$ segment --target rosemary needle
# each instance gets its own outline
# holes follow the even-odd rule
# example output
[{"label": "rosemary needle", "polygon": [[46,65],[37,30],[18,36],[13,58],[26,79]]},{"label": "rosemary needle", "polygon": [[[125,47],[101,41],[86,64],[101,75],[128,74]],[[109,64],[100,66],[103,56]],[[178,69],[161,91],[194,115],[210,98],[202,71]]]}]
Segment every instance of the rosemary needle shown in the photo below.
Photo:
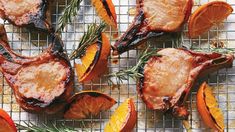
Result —
[{"label": "rosemary needle", "polygon": [[83,1],[81,0],[71,0],[70,2],[64,10],[62,16],[59,17],[58,24],[56,31],[57,32],[61,32],[64,28],[67,23],[71,23],[72,19],[72,17],[76,16],[78,12],[78,11],[80,8],[80,3]]},{"label": "rosemary needle", "polygon": [[[117,72],[113,73],[112,73],[106,76],[109,78],[109,79],[113,77],[114,77],[120,80],[120,81],[124,80],[128,80],[128,76],[129,77],[136,80],[137,79],[144,76],[142,72],[141,71],[144,67],[144,65],[148,60],[150,57],[155,56],[162,56],[157,53],[157,50],[153,50],[149,51],[149,45],[141,54],[139,57],[138,61],[136,65],[130,68],[125,70],[121,70]],[[112,82],[111,79],[110,81]]]},{"label": "rosemary needle", "polygon": [[101,33],[102,33],[106,26],[106,25],[103,21],[102,23],[98,25],[94,23],[88,26],[88,30],[87,31],[83,36],[81,39],[81,40],[77,48],[73,51],[69,57],[71,60],[74,59],[81,57],[85,52],[85,49],[96,41],[97,41],[98,37],[100,37]]}]

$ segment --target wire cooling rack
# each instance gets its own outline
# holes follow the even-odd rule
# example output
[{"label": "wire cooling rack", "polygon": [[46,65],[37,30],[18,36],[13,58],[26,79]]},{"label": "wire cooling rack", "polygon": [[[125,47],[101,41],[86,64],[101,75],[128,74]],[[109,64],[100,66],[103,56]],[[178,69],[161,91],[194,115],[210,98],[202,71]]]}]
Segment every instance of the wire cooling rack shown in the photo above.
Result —
[{"label": "wire cooling rack", "polygon": [[[125,81],[119,88],[114,88],[108,85],[107,81],[103,78],[84,84],[79,84],[75,77],[76,89],[78,91],[82,89],[91,90],[98,90],[107,94],[116,99],[118,103],[111,110],[100,113],[98,117],[92,117],[82,120],[64,120],[55,116],[52,116],[44,114],[32,114],[20,109],[18,104],[16,102],[11,90],[1,74],[0,79],[0,108],[2,108],[8,112],[16,123],[23,124],[26,122],[32,122],[36,124],[52,122],[56,123],[61,122],[76,128],[79,131],[103,131],[105,123],[107,122],[110,116],[118,105],[123,102],[125,98],[132,97],[135,99],[136,105],[138,112],[138,120],[134,131],[142,132],[143,131],[172,131],[176,132],[187,131],[182,122],[182,121],[167,115],[147,109],[145,105],[137,95],[136,88],[136,83],[132,80]],[[235,131],[235,67],[228,69],[223,69],[211,74],[204,78],[198,81],[195,87],[189,96],[187,103],[190,113],[189,120],[184,122],[190,126],[192,131],[209,131],[208,127],[205,127],[198,114],[196,107],[195,95],[197,87],[204,81],[206,81],[214,88],[214,92],[218,100],[220,108],[222,109],[224,114],[226,131]],[[195,49],[210,49],[210,44],[223,42],[228,48],[235,49],[235,13],[232,13],[224,23],[214,28],[202,36],[192,40],[186,37],[187,30],[186,25],[180,39],[185,47],[191,47]],[[18,28],[4,22],[7,32],[9,42],[13,50],[21,54],[30,56],[37,55],[43,51],[48,45],[48,37],[44,34],[39,34],[33,31],[29,31],[25,29]],[[84,0],[81,5],[81,9],[78,15],[73,22],[68,25],[62,33],[62,39],[69,54],[72,51],[85,31],[88,24],[100,21],[90,3],[89,0]],[[134,17],[128,14],[128,9],[135,7],[135,0],[113,0],[115,5],[118,18],[118,26],[121,34],[124,33]],[[139,54],[139,50],[132,50],[118,57],[119,58],[110,57],[109,62],[109,72],[111,72],[127,68],[134,65],[137,60],[136,56]],[[56,0],[55,4],[52,5],[52,11],[53,25],[55,26],[58,19],[64,7],[66,7],[69,1],[65,0]],[[176,40],[169,38],[167,40],[156,38],[146,42],[153,46],[162,48],[169,47],[173,47]],[[205,0],[194,0],[194,9],[200,5],[209,1]],[[112,43],[116,40],[111,39],[112,30],[110,29],[106,31],[109,35]],[[235,10],[235,0],[227,0],[233,7]],[[118,63],[113,63],[113,60],[118,60]]]}]

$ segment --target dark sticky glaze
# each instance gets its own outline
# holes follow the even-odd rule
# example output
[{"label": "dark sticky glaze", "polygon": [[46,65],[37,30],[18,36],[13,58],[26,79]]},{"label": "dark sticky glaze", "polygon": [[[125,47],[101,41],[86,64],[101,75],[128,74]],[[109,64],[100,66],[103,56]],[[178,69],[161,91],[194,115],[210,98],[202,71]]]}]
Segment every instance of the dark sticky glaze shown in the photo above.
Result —
[{"label": "dark sticky glaze", "polygon": [[52,30],[49,28],[51,28],[49,24],[46,20],[46,13],[48,8],[49,2],[46,0],[42,0],[42,3],[41,3],[39,8],[41,9],[39,10],[38,14],[34,15],[31,15],[30,18],[29,24],[33,24],[32,26],[36,27],[36,28],[44,30],[49,30],[47,29]]},{"label": "dark sticky glaze", "polygon": [[13,61],[13,58],[12,57],[1,44],[0,47],[0,54],[4,56],[8,61]]},{"label": "dark sticky glaze", "polygon": [[24,27],[28,27],[29,29],[33,28],[38,30],[40,31],[53,32],[54,30],[52,26],[51,27],[51,22],[47,20],[50,18],[46,18],[51,16],[47,16],[47,12],[51,12],[49,10],[49,3],[53,3],[50,1],[50,2],[47,0],[41,0],[40,6],[38,6],[39,10],[36,14],[32,14],[28,15],[29,19],[28,23],[26,24],[21,24],[17,23],[14,21],[13,21],[4,14],[3,16],[5,17],[2,19],[5,19],[9,21],[11,23],[16,26]]},{"label": "dark sticky glaze", "polygon": [[136,16],[133,24],[129,29],[128,27],[128,31],[123,35],[122,36],[119,40],[115,42],[115,52],[116,50],[117,54],[121,54],[129,50],[134,48],[139,45],[143,42],[152,37],[155,37],[160,36],[164,34],[163,32],[149,32],[147,28],[142,29],[144,21],[145,20],[144,13],[141,9],[138,16],[137,14],[137,18]]},{"label": "dark sticky glaze", "polygon": [[[199,77],[204,76],[212,72],[222,68],[227,68],[232,67],[234,56],[232,55],[223,55],[216,53],[206,54],[208,53],[199,53],[183,49],[179,49],[177,50],[181,50],[181,52],[186,52],[192,56],[194,57],[193,66],[193,70],[197,68],[195,75],[191,73],[189,78],[193,79],[191,80],[193,81],[188,82],[187,86],[179,95],[178,93],[179,97],[176,101],[175,99],[178,97],[172,96],[162,97],[162,103],[164,104],[155,104],[153,105],[158,105],[165,106],[160,109],[154,109],[152,105],[154,104],[151,104],[145,100],[143,92],[144,88],[144,81],[145,81],[144,77],[142,77],[138,79],[137,88],[139,95],[143,100],[146,104],[148,108],[156,110],[159,110],[163,112],[167,112],[171,113],[174,117],[186,119],[187,118],[189,113],[188,113],[184,103],[187,99],[189,93],[195,82]],[[139,69],[139,73],[144,73],[144,68]],[[154,58],[162,58],[160,57],[154,56],[156,57],[151,57]],[[172,103],[173,99],[175,103],[173,105]],[[146,66],[141,66],[143,67],[147,66],[145,65]]]},{"label": "dark sticky glaze", "polygon": [[108,4],[106,0],[102,0],[103,6],[104,4],[105,9],[110,17],[114,18],[111,12]]}]

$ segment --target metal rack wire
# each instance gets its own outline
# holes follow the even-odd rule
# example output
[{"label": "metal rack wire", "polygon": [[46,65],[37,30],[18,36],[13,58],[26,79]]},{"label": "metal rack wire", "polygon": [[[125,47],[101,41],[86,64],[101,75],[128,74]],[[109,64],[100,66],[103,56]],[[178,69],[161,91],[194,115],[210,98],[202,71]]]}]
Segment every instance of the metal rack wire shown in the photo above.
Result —
[{"label": "metal rack wire", "polygon": [[[19,108],[19,106],[16,102],[11,90],[1,74],[0,79],[0,108],[2,108],[8,112],[16,123],[23,124],[24,121],[36,123],[59,122],[63,122],[78,129],[78,131],[102,131],[111,114],[119,104],[123,102],[125,98],[130,97],[135,98],[138,112],[138,121],[134,130],[139,132],[146,131],[186,131],[185,127],[183,126],[182,121],[171,117],[170,115],[167,115],[147,109],[145,105],[137,95],[136,88],[136,83],[130,79],[118,88],[113,89],[104,78],[84,84],[80,84],[75,80],[77,90],[84,89],[98,90],[108,94],[117,100],[118,103],[109,111],[100,113],[99,117],[92,117],[82,120],[72,121],[65,121],[55,116],[51,116],[43,114],[38,115],[29,113]],[[190,117],[188,122],[191,127],[192,131],[208,131],[209,129],[204,126],[197,112],[195,99],[196,87],[204,80],[214,87],[214,92],[217,97],[224,114],[226,127],[226,131],[235,131],[235,97],[232,96],[235,94],[235,67],[232,68],[220,70],[198,81],[195,88],[191,93],[187,102],[190,113]],[[6,22],[3,22],[6,28],[9,41],[13,50],[22,54],[31,56],[41,53],[48,45],[48,37],[45,35],[12,26]],[[209,45],[212,41],[225,43],[228,48],[235,49],[235,13],[233,13],[222,25],[211,30],[203,36],[192,40],[186,37],[187,30],[186,25],[183,32],[182,42],[186,46],[193,45],[193,48],[202,49],[209,49]],[[78,15],[73,22],[68,25],[62,34],[62,38],[66,48],[69,54],[78,42],[80,38],[86,30],[87,24],[100,21],[88,0],[84,0],[81,6],[81,9]],[[125,31],[132,20],[133,16],[128,15],[128,10],[133,7],[135,7],[135,0],[121,0],[117,1],[113,0],[116,8],[118,19],[118,24],[121,34]],[[120,56],[117,64],[112,63],[115,58],[110,57],[109,62],[109,70],[110,72],[134,66],[137,60],[136,55],[139,55],[139,50],[132,50]],[[68,4],[69,0],[57,0],[52,7],[52,11],[53,25],[55,26],[59,16],[64,8]],[[175,40],[162,40],[155,38],[147,42],[156,47],[172,47]],[[209,0],[195,0],[195,8]],[[233,7],[235,9],[235,0],[227,0]],[[111,37],[112,30],[110,29],[106,32],[109,33],[111,40],[111,44],[115,41]],[[44,46],[40,45],[47,44]]]}]

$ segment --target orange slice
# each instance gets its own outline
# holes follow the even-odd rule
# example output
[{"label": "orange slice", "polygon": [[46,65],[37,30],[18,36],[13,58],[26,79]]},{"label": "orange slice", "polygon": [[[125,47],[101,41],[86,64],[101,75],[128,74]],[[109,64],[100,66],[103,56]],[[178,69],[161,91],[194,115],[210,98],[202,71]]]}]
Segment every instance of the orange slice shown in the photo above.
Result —
[{"label": "orange slice", "polygon": [[225,19],[233,12],[233,8],[228,3],[220,1],[213,1],[199,7],[192,15],[189,20],[188,29],[188,34],[190,38],[194,38],[208,31],[212,26],[220,23]]},{"label": "orange slice", "polygon": [[200,87],[198,92],[197,95],[197,105],[198,111],[201,116],[202,119],[207,126],[215,130],[220,131],[222,132],[224,129],[224,119],[222,111],[219,108],[217,101],[214,95],[213,94],[212,89],[204,82]]},{"label": "orange slice", "polygon": [[16,132],[17,130],[15,125],[13,121],[9,115],[2,109],[0,109],[0,132]]},{"label": "orange slice", "polygon": [[111,47],[110,43],[107,37],[103,32],[102,34],[101,41],[98,41],[87,48],[86,51],[85,55],[82,57],[81,58],[81,64],[75,64],[75,68],[79,78],[78,79],[79,82],[84,82],[89,81],[96,78],[102,74],[107,70],[108,58],[109,54],[110,56],[110,51]]},{"label": "orange slice", "polygon": [[64,118],[71,119],[82,119],[86,118],[90,115],[97,116],[101,111],[105,111],[111,108],[116,102],[114,99],[105,94],[95,91],[84,91],[74,95],[69,101],[69,105],[67,110],[65,111]]},{"label": "orange slice", "polygon": [[113,115],[111,117],[109,121],[106,125],[104,129],[104,132],[131,132],[134,127],[136,123],[137,119],[137,113],[135,109],[135,105],[132,99],[128,98],[130,99],[125,100],[115,111]]},{"label": "orange slice", "polygon": [[113,5],[112,0],[92,0],[92,4],[95,8],[97,13],[101,18],[103,20],[109,25],[113,27],[113,28],[117,30],[117,18],[114,3]]}]

